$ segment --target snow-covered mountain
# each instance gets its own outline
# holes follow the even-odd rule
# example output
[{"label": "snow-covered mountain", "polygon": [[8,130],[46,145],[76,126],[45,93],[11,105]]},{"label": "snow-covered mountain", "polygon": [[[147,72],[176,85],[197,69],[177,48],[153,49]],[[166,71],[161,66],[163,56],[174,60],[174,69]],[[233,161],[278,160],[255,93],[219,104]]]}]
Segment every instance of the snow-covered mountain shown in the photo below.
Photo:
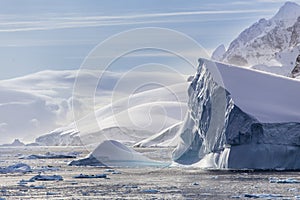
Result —
[{"label": "snow-covered mountain", "polygon": [[[300,162],[298,158],[300,155],[300,110],[298,103],[300,99],[300,95],[294,92],[300,85],[300,81],[254,70],[212,62],[207,60],[200,60],[198,71],[194,79],[189,88],[189,106],[188,113],[180,132],[180,141],[173,154],[173,159],[178,163],[184,165],[208,168],[261,169],[300,169]],[[217,70],[221,74],[216,74]]]},{"label": "snow-covered mountain", "polygon": [[[95,113],[91,113],[83,117],[75,123],[70,123],[70,125],[57,129],[46,134],[36,138],[35,142],[41,145],[55,146],[58,145],[93,145],[91,144],[97,145],[105,140],[116,140],[125,144],[133,145],[154,135],[162,133],[170,140],[176,132],[174,126],[183,121],[186,113],[188,96],[187,95],[187,90],[189,83],[185,77],[181,83],[168,85],[168,86],[150,89],[131,95],[130,96],[116,101],[100,108]],[[95,116],[97,120],[97,123],[93,124],[93,119]],[[154,74],[147,74],[147,76],[151,76]],[[136,76],[140,78],[144,76]],[[159,78],[157,75],[155,78]]]},{"label": "snow-covered mountain", "polygon": [[[97,82],[99,78],[91,71],[83,71],[79,74],[77,70],[70,70],[68,71],[45,71],[13,79],[0,81],[1,85],[0,90],[0,112],[3,113],[0,118],[0,144],[8,143],[15,138],[19,138],[26,143],[31,142],[36,138],[36,142],[42,145],[76,145],[80,144],[75,126],[65,126],[74,122],[73,109],[76,109],[77,118],[85,118],[84,129],[88,130],[90,141],[94,132],[100,128],[90,125],[86,122],[93,116],[89,111],[94,109],[94,104],[88,106],[85,98],[73,99],[73,86],[75,81],[79,75],[82,81],[81,89],[92,88],[91,83]],[[169,114],[166,126],[177,122],[178,118],[173,119],[171,110],[178,110],[173,113],[180,116],[185,114],[180,114],[178,109],[184,113],[185,109],[181,110],[181,108],[186,107],[185,103],[187,99],[186,89],[189,85],[186,81],[187,77],[183,76],[178,78],[178,76],[170,73],[158,73],[154,72],[150,73],[135,72],[127,73],[126,79],[127,89],[140,83],[139,87],[146,81],[155,80],[166,87],[162,90],[149,84],[135,92],[132,98],[119,101],[115,99],[114,106],[110,105],[112,97],[126,96],[128,92],[125,87],[116,87],[119,81],[124,77],[122,73],[116,72],[105,72],[105,75],[101,77],[101,84],[98,85],[95,91],[95,104],[100,108],[97,112],[98,119],[101,124],[101,129],[107,134],[114,129],[120,140],[134,143],[145,138],[150,133],[145,131],[145,137],[139,138],[125,137],[123,132],[130,132],[133,125],[132,120],[136,121],[135,126],[147,126],[151,124],[157,123],[157,128],[152,130],[159,132],[158,123],[164,124],[163,114],[166,110]],[[127,119],[124,124],[120,124],[121,118]],[[160,120],[149,122],[154,118]],[[172,102],[180,102],[180,105]],[[128,117],[133,117],[129,121]],[[143,114],[151,112],[148,115]],[[80,131],[81,134],[86,131]],[[167,127],[161,126],[162,129]]]},{"label": "snow-covered mountain", "polygon": [[270,19],[261,19],[242,32],[237,38],[233,40],[225,52],[219,46],[211,57],[215,60],[231,64],[248,67],[252,67],[259,70],[266,71],[282,75],[289,76],[295,65],[296,58],[300,53],[300,7],[298,4],[291,2],[286,2],[279,10],[275,16]]}]

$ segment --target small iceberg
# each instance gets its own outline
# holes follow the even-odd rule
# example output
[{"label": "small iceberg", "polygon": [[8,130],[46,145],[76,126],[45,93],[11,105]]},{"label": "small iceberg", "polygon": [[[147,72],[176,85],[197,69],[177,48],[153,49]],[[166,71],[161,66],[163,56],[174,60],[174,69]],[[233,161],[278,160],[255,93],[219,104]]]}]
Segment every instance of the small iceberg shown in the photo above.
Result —
[{"label": "small iceberg", "polygon": [[4,174],[9,173],[23,173],[32,172],[32,170],[30,166],[26,164],[22,163],[18,163],[7,167],[4,167],[0,168],[0,173]]},{"label": "small iceberg", "polygon": [[115,167],[134,167],[151,166],[158,167],[167,166],[167,164],[165,163],[152,160],[146,157],[140,153],[114,140],[106,140],[101,143],[88,157],[78,160],[73,161],[68,165],[83,166],[92,166]]},{"label": "small iceberg", "polygon": [[254,198],[269,199],[276,199],[280,198],[280,200],[283,196],[282,195],[272,194],[245,194],[244,197],[249,198]]},{"label": "small iceberg", "polygon": [[300,182],[300,181],[292,178],[283,179],[275,178],[270,178],[269,181],[271,183],[287,184],[299,184]]},{"label": "small iceberg", "polygon": [[29,187],[33,189],[45,189],[47,188],[43,185],[30,185]]},{"label": "small iceberg", "polygon": [[77,156],[76,154],[70,153],[54,153],[48,152],[44,155],[38,155],[32,154],[34,155],[22,156],[18,158],[20,159],[61,159],[76,158]]},{"label": "small iceberg", "polygon": [[105,174],[101,174],[91,175],[82,174],[72,177],[75,178],[82,179],[93,178],[107,178],[107,175]]},{"label": "small iceberg", "polygon": [[161,192],[159,190],[153,189],[146,189],[141,191],[143,192],[141,193],[155,194]]},{"label": "small iceberg", "polygon": [[41,174],[37,175],[33,177],[30,180],[29,178],[29,182],[40,181],[63,181],[63,177],[59,175],[39,175]]}]

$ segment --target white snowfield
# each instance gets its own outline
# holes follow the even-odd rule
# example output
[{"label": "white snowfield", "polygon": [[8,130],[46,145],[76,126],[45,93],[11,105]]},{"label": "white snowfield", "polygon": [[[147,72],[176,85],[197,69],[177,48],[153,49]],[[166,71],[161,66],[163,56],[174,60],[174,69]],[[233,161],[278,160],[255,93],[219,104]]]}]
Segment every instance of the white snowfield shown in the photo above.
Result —
[{"label": "white snowfield", "polygon": [[139,142],[134,145],[136,147],[172,147],[177,145],[177,141],[178,139],[177,134],[179,130],[182,125],[182,122],[178,122],[180,123],[175,124],[172,126],[147,138]]}]

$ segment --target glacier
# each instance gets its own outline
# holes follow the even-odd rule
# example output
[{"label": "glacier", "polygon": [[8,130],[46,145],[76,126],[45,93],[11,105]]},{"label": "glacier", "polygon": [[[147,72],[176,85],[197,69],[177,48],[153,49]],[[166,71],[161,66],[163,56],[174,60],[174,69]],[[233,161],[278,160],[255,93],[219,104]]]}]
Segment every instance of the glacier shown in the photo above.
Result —
[{"label": "glacier", "polygon": [[[283,107],[290,111],[293,106],[297,110],[296,104],[285,102],[286,106],[277,102],[276,97],[281,97],[283,99],[293,97],[294,100],[299,102],[299,95],[293,95],[292,89],[298,87],[300,82],[290,79],[256,71],[218,63],[203,59],[199,59],[199,66],[196,74],[188,90],[189,99],[188,106],[188,112],[181,128],[179,131],[180,137],[180,141],[173,153],[173,159],[176,164],[205,168],[224,169],[248,169],[271,170],[281,169],[290,170],[300,170],[300,129],[300,119],[299,112],[291,112],[289,117],[287,112],[279,117],[275,114]],[[260,101],[250,102],[242,98],[247,93],[261,96]],[[281,84],[281,87],[291,86],[289,92],[294,96],[287,96],[283,97],[280,89],[275,87]],[[218,69],[223,80],[215,79],[215,73],[211,73]],[[260,112],[254,109],[253,104],[260,108]],[[269,83],[274,89],[268,92]],[[249,90],[253,85],[256,89]],[[261,117],[270,114],[268,118]],[[275,113],[270,109],[266,105],[273,109]],[[260,86],[255,85],[262,82]],[[246,75],[247,79],[242,80]],[[273,101],[269,100],[274,97]]]}]

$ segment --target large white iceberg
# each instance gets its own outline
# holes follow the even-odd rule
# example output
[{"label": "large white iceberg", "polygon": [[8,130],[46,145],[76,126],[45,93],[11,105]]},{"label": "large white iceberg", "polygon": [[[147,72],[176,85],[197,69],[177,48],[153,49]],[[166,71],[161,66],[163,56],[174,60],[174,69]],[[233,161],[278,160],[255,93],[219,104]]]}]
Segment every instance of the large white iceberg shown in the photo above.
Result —
[{"label": "large white iceberg", "polygon": [[[258,169],[286,169],[293,170],[300,169],[300,122],[300,109],[298,105],[300,96],[297,92],[300,82],[287,78],[222,64],[200,59],[200,64],[196,75],[189,88],[189,110],[183,125],[180,131],[180,141],[173,154],[174,161],[180,164],[196,166],[206,168]],[[219,74],[215,74],[218,70]]]}]

